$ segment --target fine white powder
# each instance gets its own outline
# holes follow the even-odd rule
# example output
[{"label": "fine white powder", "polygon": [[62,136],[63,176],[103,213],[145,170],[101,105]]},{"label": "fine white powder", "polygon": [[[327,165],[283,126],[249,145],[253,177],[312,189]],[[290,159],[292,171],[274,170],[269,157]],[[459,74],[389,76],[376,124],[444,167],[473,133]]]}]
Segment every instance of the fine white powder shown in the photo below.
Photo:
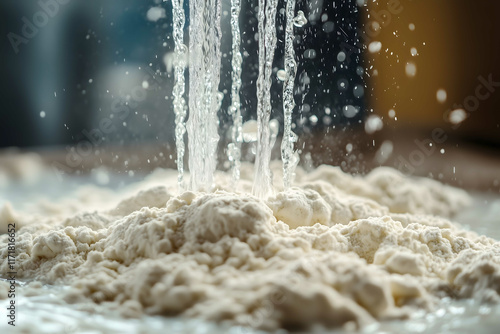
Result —
[{"label": "fine white powder", "polygon": [[[243,166],[243,178],[235,194],[229,176],[222,173],[217,176],[217,191],[210,193],[175,193],[176,175],[174,171],[159,172],[125,193],[133,193],[127,198],[109,192],[87,187],[88,196],[80,195],[82,205],[63,203],[58,212],[56,204],[44,213],[18,213],[9,205],[0,210],[0,230],[5,231],[8,223],[15,223],[17,228],[17,255],[16,262],[18,279],[71,286],[64,298],[69,303],[95,302],[117,309],[126,317],[138,317],[144,314],[193,317],[269,330],[280,328],[302,329],[314,326],[358,328],[377,320],[406,318],[417,309],[431,310],[440,297],[476,298],[494,303],[500,301],[500,244],[491,239],[465,230],[447,219],[470,203],[465,192],[425,179],[408,179],[393,169],[379,168],[364,177],[353,177],[334,167],[322,166],[310,174],[298,169],[294,188],[287,192],[279,192],[264,202],[248,194],[251,185],[252,167]],[[3,277],[7,272],[7,235],[0,236],[0,272]]]}]

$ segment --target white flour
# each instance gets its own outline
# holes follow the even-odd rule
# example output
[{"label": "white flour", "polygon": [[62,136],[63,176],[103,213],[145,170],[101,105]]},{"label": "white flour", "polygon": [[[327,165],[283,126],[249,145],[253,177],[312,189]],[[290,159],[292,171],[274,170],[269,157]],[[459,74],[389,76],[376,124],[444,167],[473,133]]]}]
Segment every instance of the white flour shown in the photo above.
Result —
[{"label": "white flour", "polygon": [[[187,192],[179,196],[175,194],[176,171],[160,171],[142,183],[127,190],[128,198],[90,187],[86,196],[80,193],[81,206],[63,204],[59,211],[56,204],[46,213],[29,214],[16,212],[7,206],[0,213],[0,229],[4,230],[9,222],[15,222],[17,228],[17,272],[20,279],[73,286],[64,299],[72,303],[93,301],[120,310],[124,316],[137,317],[145,313],[199,318],[265,329],[288,328],[305,328],[312,325],[360,327],[376,320],[407,317],[417,309],[431,309],[436,300],[445,296],[456,298],[472,297],[495,302],[500,301],[500,243],[467,231],[443,217],[451,216],[469,203],[469,197],[463,192],[426,179],[410,180],[391,169],[381,168],[362,178],[345,174],[336,168],[324,166],[309,174],[297,171],[296,186],[287,193],[277,193],[265,203],[245,193],[251,188],[250,167],[245,165],[238,193],[230,193],[230,176],[219,174],[217,178],[218,191],[209,194]],[[7,271],[5,236],[0,239],[2,257],[0,271],[4,277]],[[103,209],[103,198],[111,205]]]}]

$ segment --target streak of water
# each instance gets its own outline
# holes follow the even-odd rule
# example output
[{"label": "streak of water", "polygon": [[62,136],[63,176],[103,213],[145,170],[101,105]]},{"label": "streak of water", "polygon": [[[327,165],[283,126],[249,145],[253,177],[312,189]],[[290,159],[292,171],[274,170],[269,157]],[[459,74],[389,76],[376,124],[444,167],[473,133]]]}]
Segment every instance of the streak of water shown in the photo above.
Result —
[{"label": "streak of water", "polygon": [[220,80],[221,54],[220,48],[221,42],[221,30],[220,26],[221,10],[221,0],[189,0],[190,10],[190,26],[189,31],[190,37],[189,70],[190,76],[189,91],[190,99],[189,104],[190,114],[187,124],[189,143],[189,163],[191,178],[189,187],[193,190],[210,190],[213,183],[213,177],[216,167],[216,152],[219,139],[218,130],[218,118],[217,113],[220,108],[221,99],[218,90]]},{"label": "streak of water", "polygon": [[229,114],[232,118],[233,123],[231,137],[232,141],[228,146],[227,154],[231,165],[232,174],[234,183],[238,181],[240,177],[241,157],[242,129],[242,120],[240,106],[240,92],[242,81],[241,82],[242,64],[242,56],[240,50],[241,40],[239,24],[239,19],[241,7],[241,0],[231,0],[231,20],[232,42],[232,70],[231,105],[229,108]]},{"label": "streak of water", "polygon": [[272,82],[272,67],[276,45],[276,20],[277,0],[259,0],[258,25],[259,49],[259,74],[257,82],[257,97],[258,101],[257,110],[258,132],[258,139],[256,159],[256,171],[253,188],[253,194],[261,198],[267,197],[272,191],[272,177],[270,167],[271,152],[269,123],[271,114],[271,96],[270,94]]},{"label": "streak of water", "polygon": [[175,131],[177,158],[178,180],[179,190],[185,190],[184,179],[184,160],[185,150],[184,135],[186,131],[186,127],[185,120],[187,112],[187,106],[184,98],[185,88],[185,74],[187,47],[184,43],[184,35],[185,15],[183,7],[184,0],[172,0],[173,10],[172,8],[173,22],[173,36],[175,44],[174,76],[175,80],[173,91],[173,105],[175,116],[175,122],[176,126]]},{"label": "streak of water", "polygon": [[295,106],[294,95],[294,83],[297,71],[297,64],[295,58],[295,53],[293,45],[294,37],[294,25],[296,25],[295,10],[296,0],[287,0],[286,9],[285,47],[285,57],[284,61],[285,69],[285,75],[283,89],[284,130],[281,148],[281,153],[283,165],[283,179],[285,190],[289,188],[291,184],[291,179],[296,165],[291,157],[294,155],[294,147],[297,137],[292,130],[292,116]]}]

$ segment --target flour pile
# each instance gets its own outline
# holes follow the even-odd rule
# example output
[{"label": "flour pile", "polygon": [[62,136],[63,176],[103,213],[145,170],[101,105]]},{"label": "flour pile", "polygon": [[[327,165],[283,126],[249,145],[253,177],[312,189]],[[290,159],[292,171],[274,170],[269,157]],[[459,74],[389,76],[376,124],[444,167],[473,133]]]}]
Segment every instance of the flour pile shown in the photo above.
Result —
[{"label": "flour pile", "polygon": [[[467,231],[446,219],[470,203],[469,197],[463,192],[426,179],[410,180],[392,169],[380,168],[363,177],[350,176],[333,167],[322,166],[310,174],[298,169],[295,187],[286,193],[280,192],[265,202],[246,193],[251,187],[251,167],[244,166],[238,193],[230,193],[231,176],[221,173],[217,177],[218,190],[212,193],[175,193],[176,171],[161,171],[133,189],[140,191],[109,208],[96,210],[89,203],[86,210],[77,209],[71,214],[24,214],[5,207],[0,215],[0,226],[12,222],[23,227],[17,231],[17,278],[53,284],[72,285],[64,297],[69,303],[92,302],[106,304],[129,317],[138,317],[144,314],[193,317],[269,330],[278,328],[303,329],[313,325],[358,328],[377,320],[407,317],[417,309],[429,310],[441,297],[465,298],[474,297],[490,302],[500,302],[500,244],[493,240]],[[0,237],[2,257],[0,268],[3,277],[7,271],[6,235]],[[119,202],[118,195],[110,196],[108,203]],[[170,188],[153,184],[172,184]]]}]

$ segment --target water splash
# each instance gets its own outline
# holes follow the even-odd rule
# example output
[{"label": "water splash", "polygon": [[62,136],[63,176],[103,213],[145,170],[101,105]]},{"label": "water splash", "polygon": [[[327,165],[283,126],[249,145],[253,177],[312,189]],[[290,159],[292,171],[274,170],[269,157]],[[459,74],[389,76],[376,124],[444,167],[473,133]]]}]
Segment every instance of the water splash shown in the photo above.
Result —
[{"label": "water splash", "polygon": [[258,139],[256,161],[256,171],[253,188],[253,194],[263,199],[272,193],[272,177],[270,167],[271,152],[269,123],[271,114],[271,98],[270,94],[272,82],[272,66],[277,39],[276,36],[276,20],[277,0],[259,0],[258,23],[259,53],[259,74],[257,82],[257,97],[258,101],[257,108],[258,134]]},{"label": "water splash", "polygon": [[240,179],[241,157],[242,131],[242,120],[240,106],[240,91],[242,83],[241,79],[242,67],[242,56],[240,50],[241,40],[239,24],[239,19],[241,7],[241,0],[231,0],[231,20],[232,42],[232,72],[231,105],[228,112],[231,117],[233,122],[231,136],[232,141],[228,146],[227,153],[231,166],[233,181],[235,183]]},{"label": "water splash", "polygon": [[193,190],[210,190],[213,183],[213,177],[216,167],[216,155],[219,138],[218,131],[218,119],[217,115],[222,99],[218,90],[220,80],[221,58],[220,46],[221,42],[221,30],[220,26],[221,10],[221,0],[189,0],[190,10],[190,23],[189,32],[190,36],[189,71],[190,76],[189,91],[190,98],[189,105],[190,114],[187,124],[189,143],[189,163],[191,178],[189,187]]},{"label": "water splash", "polygon": [[285,191],[291,186],[291,180],[297,163],[294,159],[294,144],[297,140],[297,136],[292,132],[292,116],[295,106],[294,95],[294,84],[297,71],[297,63],[295,59],[295,53],[293,45],[294,37],[294,28],[299,22],[302,27],[307,21],[300,10],[296,18],[295,11],[296,0],[287,0],[286,9],[285,47],[284,65],[285,65],[284,75],[283,96],[284,124],[284,132],[281,147],[281,154],[283,165],[283,180]]},{"label": "water splash", "polygon": [[187,112],[187,106],[184,98],[185,88],[185,74],[187,47],[184,43],[184,35],[185,15],[183,7],[184,0],[172,0],[173,10],[172,8],[173,22],[173,36],[175,44],[174,73],[175,82],[173,89],[173,105],[175,116],[175,134],[177,157],[178,181],[179,191],[185,190],[184,177],[184,160],[185,150],[184,135],[186,131],[186,127],[185,120]]}]

